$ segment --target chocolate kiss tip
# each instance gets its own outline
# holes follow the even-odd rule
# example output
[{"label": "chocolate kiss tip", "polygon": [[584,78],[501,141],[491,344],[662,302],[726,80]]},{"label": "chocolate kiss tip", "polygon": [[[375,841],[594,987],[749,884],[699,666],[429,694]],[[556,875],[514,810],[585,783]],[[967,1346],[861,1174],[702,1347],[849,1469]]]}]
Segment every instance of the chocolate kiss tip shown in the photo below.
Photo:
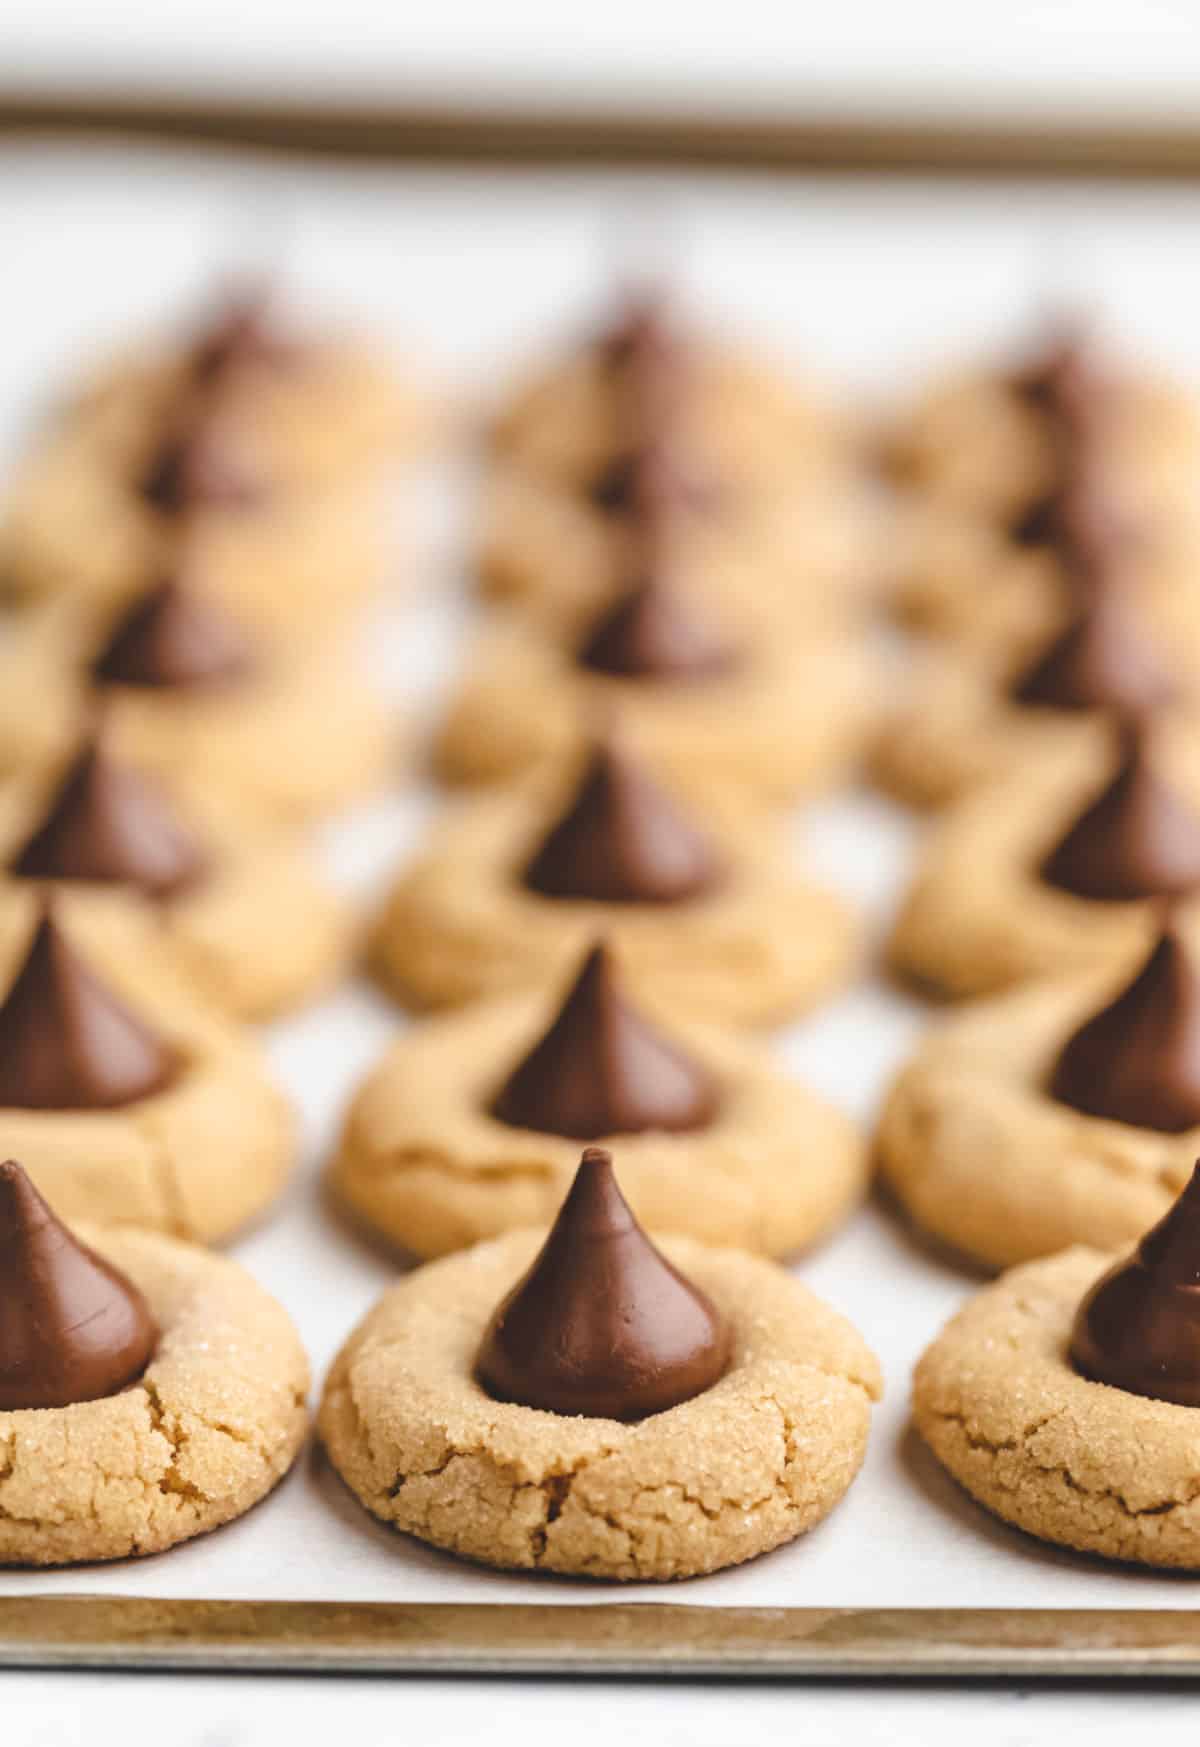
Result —
[{"label": "chocolate kiss tip", "polygon": [[1181,1133],[1200,1125],[1200,979],[1188,947],[1168,922],[1145,964],[1116,998],[1075,1032],[1062,1049],[1051,1075],[1049,1090],[1054,1098],[1086,1114],[1162,1133]]},{"label": "chocolate kiss tip", "polygon": [[119,1271],[77,1241],[46,1204],[19,1164],[12,1160],[0,1164],[0,1412],[64,1407],[113,1395],[140,1377],[153,1355],[159,1335],[143,1295]]},{"label": "chocolate kiss tip", "polygon": [[653,1131],[690,1133],[710,1124],[720,1099],[709,1073],[653,1027],[623,996],[611,957],[602,943],[593,948],[550,1026],[510,1075],[491,1106],[492,1114],[505,1125],[582,1140]]},{"label": "chocolate kiss tip", "polygon": [[477,1362],[478,1380],[495,1398],[558,1414],[636,1421],[678,1405],[715,1384],[728,1368],[731,1346],[730,1330],[709,1299],[669,1264],[638,1225],[617,1184],[609,1151],[589,1146],[544,1246],[527,1273],[498,1306],[484,1335]]},{"label": "chocolate kiss tip", "polygon": [[611,736],[599,743],[567,808],[551,827],[523,873],[526,887],[548,898],[613,903],[679,903],[701,896],[719,886],[724,871],[712,844],[658,785]]},{"label": "chocolate kiss tip", "polygon": [[651,574],[640,578],[616,603],[602,612],[580,649],[579,665],[616,677],[673,682],[703,681],[725,674],[736,664],[736,651],[699,610],[662,576]]},{"label": "chocolate kiss tip", "polygon": [[223,684],[243,678],[253,664],[253,649],[241,629],[221,608],[175,574],[163,580],[135,602],[118,621],[108,641],[93,663],[92,674],[98,682],[143,688],[187,688]]},{"label": "chocolate kiss tip", "polygon": [[1145,1235],[1132,1256],[1116,1264],[1085,1294],[1076,1314],[1070,1342],[1070,1357],[1076,1369],[1087,1378],[1134,1394],[1187,1407],[1200,1407],[1200,1171],[1198,1167],[1166,1216]]},{"label": "chocolate kiss tip", "polygon": [[99,980],[62,934],[46,901],[25,959],[0,1008],[0,1106],[12,1109],[74,1110],[118,1108],[153,1095],[173,1080],[179,1062],[173,1053]]},{"label": "chocolate kiss tip", "polygon": [[1200,820],[1150,768],[1145,724],[1131,718],[1121,726],[1121,765],[1107,788],[1080,814],[1041,865],[1040,874],[1044,881],[1080,897],[1101,901],[1133,901],[1188,892],[1200,884]]},{"label": "chocolate kiss tip", "polygon": [[10,863],[13,873],[22,878],[128,884],[157,897],[168,897],[199,881],[206,864],[198,843],[175,817],[167,801],[151,780],[113,760],[98,733],[67,771],[42,820]]}]

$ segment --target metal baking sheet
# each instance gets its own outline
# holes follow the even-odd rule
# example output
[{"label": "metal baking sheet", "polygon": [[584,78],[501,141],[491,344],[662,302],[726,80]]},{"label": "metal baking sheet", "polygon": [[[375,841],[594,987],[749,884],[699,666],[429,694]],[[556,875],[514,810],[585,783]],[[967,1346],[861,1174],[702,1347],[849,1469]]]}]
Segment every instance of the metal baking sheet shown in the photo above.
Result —
[{"label": "metal baking sheet", "polygon": [[[1081,297],[1115,333],[1188,371],[1200,367],[1192,288],[1200,279],[1200,195],[1189,190],[988,186],[608,175],[249,166],[234,158],[12,145],[0,151],[7,345],[0,352],[0,452],[12,455],[47,393],[106,339],[141,327],[197,290],[213,268],[268,253],[299,301],[357,316],[468,394],[497,383],[547,335],[568,330],[602,294],[609,269],[631,261],[631,232],[648,222],[671,243],[688,301],[877,400],[954,352],[1011,338],[1050,298]],[[907,1381],[915,1355],[975,1283],[908,1235],[886,1207],[874,1204],[796,1272],[857,1322],[882,1358],[887,1382],[863,1474],[831,1520],[806,1539],[755,1563],[668,1591],[640,1584],[619,1590],[480,1570],[395,1535],[366,1517],[312,1448],[273,1497],[239,1523],[159,1558],[103,1568],[0,1575],[0,1659],[118,1660],[227,1654],[245,1602],[304,1604],[298,1613],[271,1612],[279,1667],[307,1632],[314,1666],[340,1631],[397,1667],[406,1643],[414,1666],[544,1668],[550,1642],[572,1667],[658,1667],[760,1671],[789,1657],[788,1672],[895,1672],[910,1655],[928,1672],[988,1673],[1023,1655],[1025,1672],[1195,1672],[1194,1582],[1105,1564],[1033,1542],[984,1515],[942,1474],[907,1428]],[[305,1163],[277,1218],[236,1245],[236,1253],[293,1311],[320,1377],[341,1339],[402,1264],[340,1223],[319,1195],[320,1170],[346,1096],[404,1019],[358,983],[265,1037],[273,1061],[305,1114]],[[446,694],[464,631],[470,468],[454,457],[398,489],[395,589],[366,652],[404,707],[420,716]],[[926,1021],[916,1004],[869,978],[777,1041],[781,1059],[865,1120]],[[830,799],[795,824],[813,860],[884,923],[917,843],[914,824],[877,797],[855,792]],[[367,895],[416,843],[435,798],[411,786],[328,832],[323,848],[339,878]],[[91,1612],[79,1598],[127,1598],[117,1611]],[[32,1597],[63,1609],[46,1619]]]}]

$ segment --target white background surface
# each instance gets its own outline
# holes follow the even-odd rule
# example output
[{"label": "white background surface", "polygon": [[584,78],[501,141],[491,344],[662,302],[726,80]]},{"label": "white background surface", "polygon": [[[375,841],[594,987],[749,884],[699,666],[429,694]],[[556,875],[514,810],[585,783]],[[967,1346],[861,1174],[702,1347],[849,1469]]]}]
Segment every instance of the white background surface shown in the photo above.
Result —
[{"label": "white background surface", "polygon": [[443,0],[436,6],[389,4],[387,0],[177,0],[155,7],[131,0],[7,0],[0,12],[0,86],[47,91],[69,88],[135,89],[282,98],[523,104],[743,109],[756,106],[785,115],[875,104],[899,113],[1087,115],[1192,119],[1200,56],[1200,21],[1188,0],[1009,0],[1005,5],[957,0],[843,0],[832,6],[805,0],[747,0],[733,8],[687,0],[607,0],[604,5],[566,6],[547,0]]},{"label": "white background surface", "polygon": [[[265,243],[304,300],[357,314],[465,384],[480,387],[595,300],[614,247],[625,248],[631,207],[664,216],[679,253],[679,276],[697,307],[759,327],[767,338],[876,394],[957,347],[1011,337],[1048,292],[1084,291],[1115,331],[1191,368],[1199,366],[1200,196],[1188,193],[935,189],[785,180],[660,180],[648,196],[621,179],[247,169],[229,162],[14,150],[0,153],[6,347],[0,355],[0,430],[12,443],[42,394],[94,346],[193,295],[211,268]],[[329,1682],[12,1674],[0,1676],[0,1731],[12,1741],[113,1743],[169,1736],[179,1746],[327,1739],[336,1729],[361,1740],[496,1741],[609,1740],[622,1729],[698,1744],[767,1739],[787,1728],[811,1740],[1030,1740],[1088,1719],[1094,1742],[1126,1732],[1136,1695],[799,1687],[784,1690],[557,1684]],[[797,1547],[673,1593],[689,1603],[1193,1605],[1193,1583],[1126,1573],[1040,1547],[989,1522],[947,1484],[906,1434],[905,1390],[912,1359],[970,1284],[916,1246],[873,1208],[800,1271],[857,1321],[884,1359],[888,1390],[863,1476],[831,1522]],[[606,1592],[476,1572],[387,1533],[364,1518],[316,1458],[304,1460],[278,1495],[237,1526],[157,1560],[89,1574],[0,1575],[0,1593],[42,1588],[140,1593],[604,1601]],[[351,990],[270,1036],[270,1052],[307,1116],[307,1165],[281,1217],[236,1252],[293,1309],[320,1374],[343,1334],[391,1275],[395,1264],[333,1223],[314,1195],[313,1179],[345,1095],[400,1020],[367,990]],[[396,692],[431,699],[445,686],[460,618],[462,496],[447,473],[419,494],[424,537],[397,576],[416,598],[390,616],[381,662]],[[921,1022],[911,1005],[864,984],[783,1040],[784,1059],[865,1119]],[[855,797],[823,806],[808,823],[812,855],[882,919],[902,877],[911,837],[906,823],[881,804]],[[430,799],[414,792],[391,800],[336,834],[330,849],[345,877],[370,887],[415,840]],[[1185,1697],[1156,1697],[1156,1734],[1183,1720]]]}]

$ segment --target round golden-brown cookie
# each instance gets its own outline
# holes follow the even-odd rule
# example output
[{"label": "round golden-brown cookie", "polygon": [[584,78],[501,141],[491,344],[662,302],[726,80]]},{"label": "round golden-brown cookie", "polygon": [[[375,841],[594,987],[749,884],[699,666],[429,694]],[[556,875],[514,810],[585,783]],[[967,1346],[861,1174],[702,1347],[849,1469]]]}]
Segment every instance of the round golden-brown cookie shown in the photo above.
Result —
[{"label": "round golden-brown cookie", "polygon": [[140,499],[94,435],[72,429],[46,437],[20,464],[0,517],[0,596],[23,604],[63,595],[82,612],[94,611],[100,619],[128,603],[169,564],[184,539],[189,563],[202,570],[213,593],[251,626],[277,637],[311,636],[360,605],[381,582],[389,539],[382,495],[373,483],[349,479],[318,490],[279,492],[248,508],[207,507],[189,513],[185,531],[179,519],[159,516]]},{"label": "round golden-brown cookie", "polygon": [[[947,503],[1004,521],[1054,485],[1058,458],[1053,433],[1043,413],[1019,392],[1012,374],[987,369],[958,371],[931,385],[907,412],[892,433],[889,449],[896,470],[907,483]],[[1120,415],[1104,433],[1112,468],[1127,481],[1136,505],[1152,512],[1186,504],[1194,494],[1193,480],[1200,455],[1200,410],[1194,396],[1173,382],[1150,375],[1126,376],[1121,385]]]},{"label": "round golden-brown cookie", "polygon": [[973,1497],[1000,1518],[1044,1540],[1114,1559],[1180,1569],[1200,1568],[1200,1413],[1192,1408],[1150,1399],[1086,1379],[1069,1364],[1068,1343],[1078,1302],[1114,1257],[1088,1248],[1077,1248],[1013,1270],[972,1298],[923,1354],[914,1376],[913,1413],[919,1431],[940,1462]]},{"label": "round golden-brown cookie", "polygon": [[[796,634],[810,627],[842,622],[872,593],[885,569],[878,548],[877,519],[851,487],[759,497],[708,516],[679,516],[679,568],[700,600],[753,625]],[[518,606],[540,625],[567,636],[580,635],[629,574],[632,535],[629,520],[597,509],[581,494],[514,467],[497,466],[484,480],[477,559],[480,590],[490,598]]]},{"label": "round golden-brown cookie", "polygon": [[[85,964],[153,1033],[181,1057],[178,1073],[158,1092],[117,1108],[77,1110],[0,1108],[0,1156],[20,1159],[37,1188],[64,1219],[134,1226],[209,1243],[221,1241],[262,1214],[276,1198],[295,1164],[295,1122],[287,1099],[272,1082],[257,1047],[245,1033],[201,999],[162,946],[160,934],[135,914],[72,905],[66,935]],[[31,904],[0,905],[0,987],[6,994],[30,943]]]},{"label": "round golden-brown cookie", "polygon": [[[243,360],[220,383],[221,402],[270,475],[296,491],[309,491],[412,451],[429,439],[434,422],[433,395],[411,367],[404,367],[353,335],[307,339],[282,369]],[[80,386],[62,410],[61,427],[103,444],[118,465],[138,452],[191,390],[187,375],[191,355],[189,347],[161,345],[110,358]]]},{"label": "round golden-brown cookie", "polygon": [[189,1244],[145,1232],[106,1230],[86,1224],[76,1227],[78,1237],[128,1277],[143,1294],[161,1332],[158,1347],[141,1379],[115,1395],[66,1407],[0,1412],[0,1564],[46,1566],[154,1554],[239,1517],[264,1497],[291,1467],[307,1432],[308,1362],[285,1310],[236,1264]]},{"label": "round golden-brown cookie", "polygon": [[854,1328],[771,1262],[728,1249],[712,1249],[680,1237],[662,1243],[667,1258],[712,1299],[731,1324],[734,1346],[730,1368],[717,1384],[689,1401],[635,1424],[554,1414],[491,1399],[472,1375],[481,1336],[498,1301],[526,1269],[544,1236],[541,1230],[514,1233],[419,1269],[387,1292],[345,1344],[330,1371],[318,1422],[334,1467],[370,1512],[391,1525],[467,1558],[507,1568],[554,1571],[605,1579],[658,1580],[695,1576],[741,1562],[807,1532],[838,1503],[862,1464],[871,1408],[881,1389],[877,1363]]},{"label": "round golden-brown cookie", "polygon": [[394,737],[387,713],[351,643],[339,636],[305,650],[285,641],[258,641],[249,672],[229,682],[187,688],[88,684],[88,668],[106,642],[107,630],[64,599],[22,616],[0,653],[0,776],[57,767],[77,748],[102,706],[107,744],[115,757],[159,776],[181,790],[216,791],[246,811],[271,818],[298,820],[347,805],[386,779]]},{"label": "round golden-brown cookie", "polygon": [[[97,929],[111,916],[119,929],[129,916],[147,925],[205,997],[240,1020],[262,1022],[313,1000],[336,980],[354,956],[358,931],[352,908],[320,875],[311,857],[293,834],[249,816],[197,785],[177,803],[169,796],[172,814],[196,842],[202,863],[199,879],[163,899],[129,884],[55,879],[56,907],[69,932],[82,911],[95,915]],[[48,773],[13,777],[0,786],[0,913],[17,915],[29,926],[40,883],[12,872],[12,861],[44,817],[58,781]]]},{"label": "round golden-brown cookie", "polygon": [[[967,647],[967,652],[1014,664],[1030,655],[1063,623],[1070,601],[1070,580],[1060,555],[1049,545],[1021,546],[994,522],[935,500],[904,505],[894,515],[889,570],[890,601],[901,617],[923,632]],[[1200,527],[1192,504],[1186,501],[1137,528],[1137,542],[1124,558],[1141,606],[1150,612],[1150,621],[1163,635],[1180,635],[1195,648],[1200,624],[1200,593],[1196,581],[1196,561],[1200,548]]]},{"label": "round golden-brown cookie", "polygon": [[[819,482],[844,473],[852,447],[847,423],[822,393],[737,348],[700,338],[689,355],[686,430],[696,451],[733,495]],[[575,488],[589,485],[626,439],[621,375],[610,368],[600,348],[586,344],[514,388],[491,426],[491,442],[497,454],[527,470]]]},{"label": "round golden-brown cookie", "polygon": [[877,689],[870,656],[860,637],[843,631],[788,640],[760,631],[737,645],[729,671],[689,680],[632,679],[591,671],[576,661],[569,640],[556,641],[511,616],[481,634],[462,684],[438,735],[434,754],[440,776],[468,784],[506,781],[577,758],[596,724],[619,718],[658,770],[674,781],[723,786],[770,803],[783,803],[830,786],[850,770],[866,745]]},{"label": "round golden-brown cookie", "polygon": [[[1084,807],[1104,790],[1113,773],[1112,741],[1087,736],[1085,741],[1025,766],[1018,777],[981,787],[942,819],[932,834],[887,946],[889,961],[897,972],[941,993],[956,997],[988,993],[1031,978],[1096,967],[1130,968],[1151,944],[1161,903],[1155,899],[1119,902],[1084,899],[1042,880],[1037,869]],[[1200,807],[1200,765],[1187,722],[1165,723],[1156,745],[1156,759],[1182,797]]]},{"label": "round golden-brown cookie", "polygon": [[[1134,1241],[1164,1214],[1188,1180],[1200,1147],[1200,1131],[1163,1133],[1086,1114],[1052,1097],[1047,1086],[1059,1053],[1076,1030],[1118,993],[1124,979],[1102,972],[1052,980],[973,1004],[941,1025],[925,1040],[889,1090],[880,1121],[876,1148],[881,1172],[915,1222],[960,1252],[990,1266],[1003,1267],[1050,1254],[1077,1242],[1108,1250]],[[1200,916],[1192,916],[1189,933],[1200,941]]]},{"label": "round golden-brown cookie", "polygon": [[[541,1035],[556,1012],[556,996],[543,993],[474,1005],[465,1011],[421,1022],[402,1036],[368,1077],[350,1106],[330,1173],[336,1194],[377,1231],[419,1256],[433,1256],[555,1217],[578,1166],[578,1141],[504,1124],[489,1109],[505,1077]],[[662,1013],[663,1032],[714,1078],[721,1091],[717,1113],[707,1128],[682,1134],[654,1131],[621,1137],[622,1186],[642,1225],[782,1256],[814,1242],[844,1218],[864,1192],[868,1171],[865,1145],[851,1121],[744,1042],[717,1028]]]},{"label": "round golden-brown cookie", "polygon": [[561,810],[565,772],[549,783],[537,782],[446,808],[429,844],[396,881],[372,934],[373,969],[400,999],[420,1007],[454,1006],[484,996],[561,983],[598,936],[607,938],[633,992],[657,993],[677,1011],[694,1011],[725,1023],[770,1024],[815,1003],[848,976],[859,943],[859,922],[841,897],[792,873],[764,821],[743,808],[706,816],[725,862],[725,879],[711,892],[680,903],[613,903],[545,897],[525,887],[520,876],[548,826]]},{"label": "round golden-brown cookie", "polygon": [[[982,624],[974,641],[919,651],[908,666],[901,702],[881,725],[870,754],[871,772],[882,788],[911,806],[942,807],[988,782],[1017,778],[1033,765],[1063,760],[1101,760],[1112,741],[1112,712],[1100,709],[1063,709],[1020,702],[1011,693],[1067,623],[1065,616],[1033,646],[1007,645],[1003,636],[989,642]],[[1144,622],[1146,653],[1160,662],[1163,680],[1173,688],[1172,708],[1190,724],[1176,731],[1195,733],[1200,686],[1200,614],[1166,610],[1139,588],[1128,631],[1140,638]],[[1185,605],[1177,594],[1175,608]]]}]

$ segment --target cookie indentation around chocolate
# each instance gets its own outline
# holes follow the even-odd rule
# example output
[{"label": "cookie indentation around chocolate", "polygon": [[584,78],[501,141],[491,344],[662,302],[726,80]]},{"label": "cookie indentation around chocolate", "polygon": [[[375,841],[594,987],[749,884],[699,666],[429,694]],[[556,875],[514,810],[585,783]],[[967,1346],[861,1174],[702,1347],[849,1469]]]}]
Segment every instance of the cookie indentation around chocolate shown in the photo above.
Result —
[{"label": "cookie indentation around chocolate", "polygon": [[549,1236],[528,1272],[499,1305],[485,1331],[477,1362],[479,1381],[497,1399],[560,1414],[636,1422],[690,1400],[718,1382],[729,1366],[732,1348],[731,1329],[709,1299],[668,1263],[639,1226],[620,1191],[609,1152],[589,1146]]}]

